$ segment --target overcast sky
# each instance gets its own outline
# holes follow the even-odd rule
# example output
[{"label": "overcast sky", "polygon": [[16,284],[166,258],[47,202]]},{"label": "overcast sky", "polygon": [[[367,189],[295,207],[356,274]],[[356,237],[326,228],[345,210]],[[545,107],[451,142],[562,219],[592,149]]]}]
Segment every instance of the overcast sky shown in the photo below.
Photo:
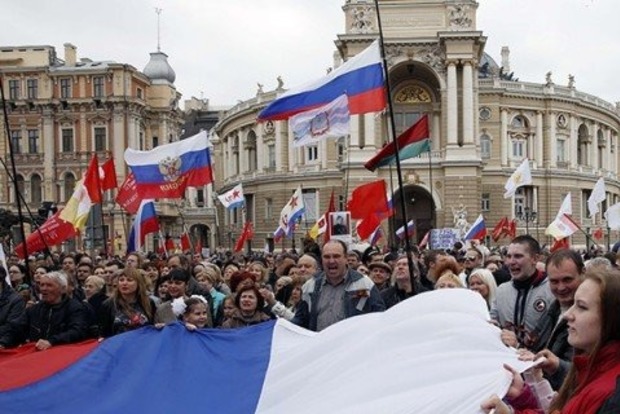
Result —
[{"label": "overcast sky", "polygon": [[[343,0],[108,0],[104,2],[92,0],[5,0],[0,18],[0,45],[7,46],[42,44],[55,46],[62,59],[64,42],[70,42],[78,47],[78,57],[129,63],[142,71],[157,43],[157,18],[155,7],[161,8],[161,45],[177,75],[175,84],[185,100],[192,96],[208,98],[213,105],[231,104],[255,96],[258,81],[268,90],[275,88],[277,76],[281,75],[288,89],[323,75],[332,62],[335,36],[344,32]],[[544,83],[545,72],[552,71],[555,84],[566,85],[569,73],[575,75],[577,88],[612,102],[620,100],[620,49],[618,45],[620,0],[479,0],[477,28],[488,37],[486,50],[499,64],[501,46],[508,45],[511,51],[511,68],[520,80]]]}]

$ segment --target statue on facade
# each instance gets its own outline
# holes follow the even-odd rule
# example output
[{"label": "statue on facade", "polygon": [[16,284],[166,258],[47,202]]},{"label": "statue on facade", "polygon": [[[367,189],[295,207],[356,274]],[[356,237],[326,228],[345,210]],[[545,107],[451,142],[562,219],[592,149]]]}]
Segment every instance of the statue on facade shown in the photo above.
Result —
[{"label": "statue on facade", "polygon": [[569,74],[568,77],[568,87],[572,89],[576,88],[575,87],[575,76],[571,74]]},{"label": "statue on facade", "polygon": [[264,85],[260,83],[257,83],[257,92],[256,94],[258,95],[263,93],[264,92],[263,89]]},{"label": "statue on facade", "polygon": [[464,205],[460,203],[458,209],[455,210],[454,207],[451,207],[453,215],[453,219],[454,227],[457,231],[461,238],[466,234],[470,227],[470,225],[467,221],[467,215],[468,215],[466,207],[462,206]]},{"label": "statue on facade", "polygon": [[351,26],[352,32],[359,33],[368,33],[373,28],[372,13],[372,7],[356,7],[352,13],[353,21]]},{"label": "statue on facade", "polygon": [[472,20],[469,16],[469,7],[466,5],[458,4],[453,6],[450,12],[449,19],[450,17],[450,27],[466,28],[470,28],[472,24]]},{"label": "statue on facade", "polygon": [[277,75],[277,90],[282,90],[284,85],[284,82],[280,74],[278,77]]},{"label": "statue on facade", "polygon": [[553,85],[554,84],[552,80],[552,72],[550,71],[546,73],[545,78],[546,82],[546,86],[549,87]]}]

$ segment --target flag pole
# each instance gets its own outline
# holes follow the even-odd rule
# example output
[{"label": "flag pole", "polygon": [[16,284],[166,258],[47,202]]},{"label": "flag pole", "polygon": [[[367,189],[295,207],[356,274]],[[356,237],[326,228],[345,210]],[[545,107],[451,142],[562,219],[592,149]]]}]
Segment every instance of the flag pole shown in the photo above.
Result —
[{"label": "flag pole", "polygon": [[396,136],[395,123],[393,113],[393,105],[391,93],[391,89],[388,74],[387,61],[385,55],[385,46],[378,0],[374,0],[377,18],[379,33],[381,57],[382,58],[386,92],[387,98],[392,141],[394,144],[396,165],[399,190],[401,212],[405,226],[405,248],[407,257],[409,272],[413,293],[417,293],[414,281],[414,265],[413,263],[411,243],[409,239],[409,232],[407,226],[408,221],[407,218],[405,201],[403,183],[398,141]]},{"label": "flag pole", "polygon": [[[13,178],[13,184],[16,197],[15,196],[17,206],[18,214],[20,221],[20,230],[22,238],[24,255],[25,256],[26,264],[28,264],[28,253],[27,249],[25,228],[24,224],[22,206],[18,184],[16,178],[17,178],[17,174],[14,156],[14,150],[8,118],[8,114],[3,84],[4,79],[0,76],[0,96],[2,100],[3,112],[6,135],[10,156]],[[30,279],[30,267],[26,265],[29,281]]]},{"label": "flag pole", "polygon": [[592,243],[598,248],[600,248],[600,245],[584,230],[574,221],[570,215],[566,214],[563,215],[569,220],[585,235],[586,239]]},{"label": "flag pole", "polygon": [[[428,163],[429,173],[429,181],[431,201],[430,218],[430,226],[429,233],[433,229],[434,225],[433,226],[435,211],[433,193],[433,187],[432,164],[432,146],[428,153],[428,157],[429,159]],[[427,242],[429,250],[433,249],[432,248],[432,242],[430,236]]]}]

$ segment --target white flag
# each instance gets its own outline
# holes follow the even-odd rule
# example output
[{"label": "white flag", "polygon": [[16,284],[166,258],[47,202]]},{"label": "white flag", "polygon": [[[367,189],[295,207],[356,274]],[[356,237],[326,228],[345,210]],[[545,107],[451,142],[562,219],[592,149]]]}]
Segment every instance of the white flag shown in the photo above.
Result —
[{"label": "white flag", "polygon": [[607,226],[612,230],[620,230],[620,202],[610,207],[604,214],[604,216],[607,221]]},{"label": "white flag", "polygon": [[587,202],[588,206],[588,209],[590,213],[590,217],[592,217],[599,212],[598,204],[606,199],[606,193],[604,179],[601,177],[596,183],[589,198]]},{"label": "white flag", "polygon": [[505,186],[505,191],[504,198],[509,198],[513,196],[518,188],[522,186],[532,184],[532,180],[531,173],[529,165],[529,161],[526,157],[521,164],[514,172],[508,180]]},{"label": "white flag", "polygon": [[549,225],[545,231],[545,234],[554,237],[555,240],[560,240],[570,236],[576,232],[579,228],[569,217],[563,214],[557,216],[555,220]]},{"label": "white flag", "polygon": [[561,217],[560,216],[565,214],[570,216],[571,214],[572,216],[572,199],[571,194],[569,191],[564,199],[562,203],[558,213],[555,218]]},{"label": "white flag", "polygon": [[221,195],[217,196],[222,205],[229,210],[242,206],[245,202],[243,191],[242,184],[240,183],[227,192]]},{"label": "white flag", "polygon": [[305,209],[301,187],[298,187],[290,199],[281,211],[280,219],[278,228],[274,233],[274,238],[278,239],[284,236],[290,237],[295,227],[295,223],[300,216],[304,213]]},{"label": "white flag", "polygon": [[304,112],[298,114],[290,118],[289,123],[294,137],[293,146],[297,147],[314,144],[327,138],[335,138],[348,135],[350,130],[350,117],[347,94],[343,94],[334,100],[323,106]]}]

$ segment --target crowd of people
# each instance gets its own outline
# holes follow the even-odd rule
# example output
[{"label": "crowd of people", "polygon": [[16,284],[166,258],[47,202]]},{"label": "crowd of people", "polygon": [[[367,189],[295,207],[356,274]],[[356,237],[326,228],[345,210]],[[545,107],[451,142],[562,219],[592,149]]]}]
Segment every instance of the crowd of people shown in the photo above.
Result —
[{"label": "crowd of people", "polygon": [[258,324],[277,318],[283,318],[310,330],[320,331],[344,319],[369,312],[380,312],[414,296],[435,289],[454,288],[469,289],[478,293],[489,309],[491,322],[499,327],[501,342],[517,351],[521,359],[536,361],[536,365],[522,375],[508,367],[514,381],[504,399],[494,394],[480,404],[483,410],[499,414],[518,413],[620,413],[620,270],[620,254],[588,255],[569,249],[545,252],[535,238],[525,235],[514,238],[507,247],[491,251],[481,244],[460,245],[449,251],[437,250],[414,251],[409,255],[369,248],[362,252],[351,250],[342,241],[332,240],[321,246],[307,243],[303,253],[239,255],[224,252],[205,258],[198,255],[175,254],[168,257],[133,252],[122,258],[92,257],[85,253],[36,256],[26,262],[11,254],[7,261],[8,276],[0,266],[0,348],[9,348],[32,342],[38,351],[91,338],[106,338],[149,325],[162,329],[168,324],[180,321],[190,330],[205,328],[231,329]]}]

